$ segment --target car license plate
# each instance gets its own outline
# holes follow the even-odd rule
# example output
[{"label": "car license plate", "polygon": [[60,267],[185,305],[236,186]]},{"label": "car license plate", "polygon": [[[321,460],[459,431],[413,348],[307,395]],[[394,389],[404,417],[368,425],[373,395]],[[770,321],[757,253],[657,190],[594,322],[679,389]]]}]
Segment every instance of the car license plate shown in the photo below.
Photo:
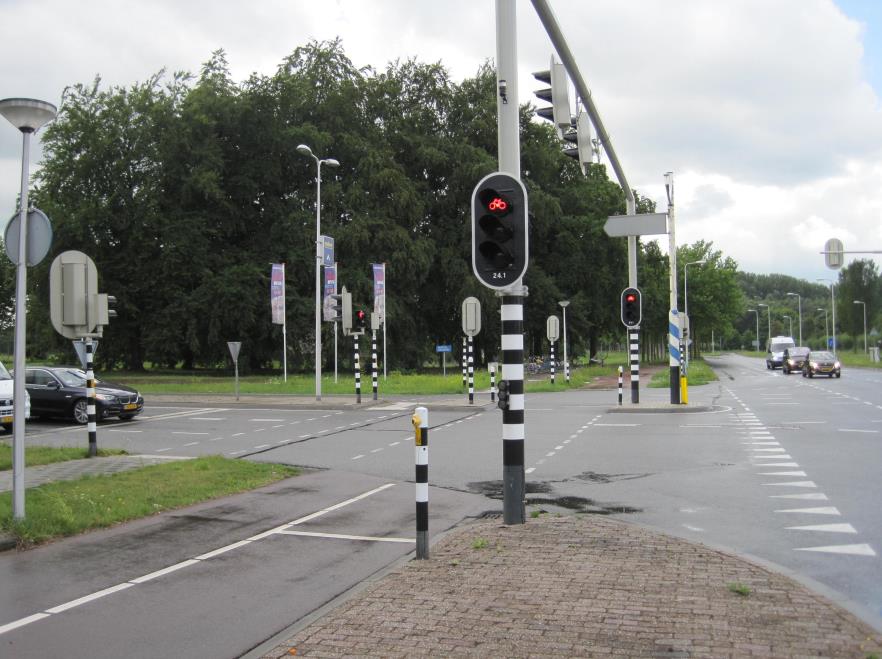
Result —
[{"label": "car license plate", "polygon": [[137,409],[137,404],[135,403],[131,403],[124,405],[124,410],[130,410]]},{"label": "car license plate", "polygon": [[1,417],[0,418],[0,423],[13,423],[13,416],[3,416]]}]

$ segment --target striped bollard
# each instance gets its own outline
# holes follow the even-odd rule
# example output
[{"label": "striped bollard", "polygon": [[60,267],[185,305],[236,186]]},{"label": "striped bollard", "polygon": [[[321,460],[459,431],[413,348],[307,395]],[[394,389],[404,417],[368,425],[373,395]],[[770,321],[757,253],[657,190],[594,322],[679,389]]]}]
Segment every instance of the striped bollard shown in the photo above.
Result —
[{"label": "striped bollard", "polygon": [[462,386],[464,391],[467,386],[467,355],[468,351],[467,346],[467,337],[463,335],[462,350]]},{"label": "striped bollard", "polygon": [[490,390],[491,402],[495,402],[496,398],[496,366],[492,365],[490,368]]},{"label": "striped bollard", "polygon": [[623,402],[623,367],[619,365],[618,370],[618,403],[620,407]]},{"label": "striped bollard", "polygon": [[680,398],[680,324],[679,315],[676,309],[669,310],[669,328],[668,339],[670,391],[670,404],[680,404]]},{"label": "striped bollard", "polygon": [[687,370],[685,359],[686,351],[689,347],[682,343],[681,342],[680,361],[680,398],[679,402],[682,404],[688,404],[688,393]]},{"label": "striped bollard", "polygon": [[554,345],[553,341],[550,345],[550,374],[551,384],[554,385],[555,383],[555,352]]},{"label": "striped bollard", "polygon": [[569,364],[568,360],[565,360],[564,364],[565,374],[566,383],[569,384],[570,382],[570,371]]},{"label": "striped bollard", "polygon": [[377,353],[376,330],[373,330],[372,335],[372,380],[373,400],[378,400],[378,364]]},{"label": "striped bollard", "polygon": [[361,404],[361,371],[360,366],[359,345],[358,334],[353,335],[354,341],[354,359],[355,381],[355,388],[357,400],[357,404]]},{"label": "striped bollard", "polygon": [[631,400],[632,403],[639,403],[639,328],[632,328],[629,333],[630,339],[630,364]]},{"label": "striped bollard", "polygon": [[415,434],[415,462],[416,528],[416,559],[428,559],[429,555],[428,542],[428,431],[428,411],[426,407],[417,407],[412,418]]},{"label": "striped bollard", "polygon": [[525,424],[524,365],[523,315],[523,297],[519,295],[503,295],[501,307],[502,329],[502,352],[503,356],[502,379],[508,383],[508,406],[502,410],[503,460],[503,511],[505,524],[523,524],[525,520],[525,479],[524,458]]},{"label": "striped bollard", "polygon": [[90,336],[86,340],[86,372],[88,431],[88,457],[97,457],[97,440],[96,401],[96,384],[93,371],[93,344]]},{"label": "striped bollard", "polygon": [[473,341],[473,337],[469,335],[468,340],[468,396],[469,404],[474,404],[474,362]]}]

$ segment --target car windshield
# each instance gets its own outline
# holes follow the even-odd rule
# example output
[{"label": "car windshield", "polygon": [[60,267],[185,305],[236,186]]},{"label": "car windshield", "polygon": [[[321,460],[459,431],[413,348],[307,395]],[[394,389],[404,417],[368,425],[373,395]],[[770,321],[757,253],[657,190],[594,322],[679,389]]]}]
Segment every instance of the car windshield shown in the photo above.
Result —
[{"label": "car windshield", "polygon": [[0,380],[11,380],[12,376],[6,368],[1,362],[0,364]]},{"label": "car windshield", "polygon": [[800,348],[795,348],[790,350],[789,354],[792,356],[803,356],[807,355],[809,351],[808,349]]},{"label": "car windshield", "polygon": [[54,371],[55,375],[60,379],[65,386],[76,387],[86,387],[86,376],[85,372],[77,369],[69,369],[67,370],[62,370]]},{"label": "car windshield", "polygon": [[833,355],[828,352],[815,352],[811,354],[811,359],[818,361],[833,361],[834,359]]},{"label": "car windshield", "polygon": [[770,351],[774,353],[782,352],[786,349],[794,347],[793,344],[787,343],[780,343],[778,344],[772,344]]}]

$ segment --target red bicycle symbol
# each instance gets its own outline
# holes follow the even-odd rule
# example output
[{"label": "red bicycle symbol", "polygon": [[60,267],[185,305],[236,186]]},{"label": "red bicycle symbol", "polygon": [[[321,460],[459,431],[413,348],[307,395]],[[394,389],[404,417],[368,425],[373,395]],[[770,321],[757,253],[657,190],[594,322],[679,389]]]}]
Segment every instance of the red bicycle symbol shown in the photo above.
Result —
[{"label": "red bicycle symbol", "polygon": [[491,200],[488,206],[488,210],[496,212],[502,212],[506,210],[508,205],[506,201],[502,198],[496,197]]}]

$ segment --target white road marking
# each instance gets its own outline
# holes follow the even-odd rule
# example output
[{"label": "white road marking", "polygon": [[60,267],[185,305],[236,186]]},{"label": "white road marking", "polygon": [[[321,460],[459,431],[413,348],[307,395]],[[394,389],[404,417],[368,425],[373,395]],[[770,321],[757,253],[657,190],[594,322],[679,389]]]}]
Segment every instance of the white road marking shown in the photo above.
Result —
[{"label": "white road marking", "polygon": [[637,427],[641,425],[637,423],[597,423],[593,425],[596,427]]},{"label": "white road marking", "polygon": [[390,447],[395,446],[396,446],[402,442],[399,441],[395,441],[397,442],[393,442],[387,445]]},{"label": "white road marking", "polygon": [[96,592],[49,609],[44,610],[46,614],[56,614],[86,603],[96,600],[111,594],[134,586],[136,582],[132,582],[122,583]]},{"label": "white road marking", "polygon": [[547,453],[545,457],[551,457],[555,455],[555,452],[553,451],[548,453]]},{"label": "white road marking", "polygon": [[106,431],[116,433],[140,433],[144,431],[140,430],[117,429],[109,429]]},{"label": "white road marking", "polygon": [[271,445],[269,444],[263,444],[254,447],[254,450],[257,450],[269,447]]},{"label": "white road marking", "polygon": [[211,434],[207,432],[192,432],[178,431],[174,431],[170,433],[173,435],[201,435],[199,436]]},{"label": "white road marking", "polygon": [[714,425],[694,424],[688,424],[679,426],[682,428],[722,428],[722,425]]},{"label": "white road marking", "polygon": [[802,494],[792,494],[774,495],[770,495],[770,498],[780,498],[804,500],[821,500],[825,501],[829,498],[823,493],[804,493]]},{"label": "white road marking", "polygon": [[227,419],[223,417],[192,417],[188,420],[197,421],[223,421]]},{"label": "white road marking", "polygon": [[410,538],[378,537],[337,534],[299,531],[283,530],[276,534],[285,535],[339,539],[381,542],[408,543],[414,543],[416,539]]},{"label": "white road marking", "polygon": [[278,428],[284,427],[284,424],[279,424],[281,425],[276,425],[272,426],[273,429],[277,429]]},{"label": "white road marking", "polygon": [[163,449],[158,449],[157,452],[163,452],[171,450],[171,448],[161,448]]},{"label": "white road marking", "polygon": [[2,626],[0,626],[0,635],[13,630],[27,625],[51,616],[50,614],[44,613],[38,613],[12,622]]},{"label": "white road marking", "polygon": [[357,460],[362,458],[366,456],[364,454],[360,454],[350,458],[353,460]]},{"label": "white road marking", "polygon": [[871,430],[861,429],[849,429],[841,428],[837,431],[840,432],[861,433],[872,434],[878,434],[879,432],[878,430],[874,430],[870,429]]},{"label": "white road marking", "polygon": [[757,449],[752,449],[755,453],[762,452],[770,453],[779,452],[785,452],[785,448],[755,448]]},{"label": "white road marking", "polygon": [[793,462],[773,463],[763,462],[765,463],[760,463],[754,466],[760,466],[764,468],[771,467],[799,467],[799,463]]},{"label": "white road marking", "polygon": [[767,475],[776,476],[792,476],[805,477],[807,476],[806,472],[802,471],[783,471],[779,472],[762,472],[758,475],[769,476]]},{"label": "white road marking", "polygon": [[190,566],[198,563],[198,559],[189,559],[173,565],[137,578],[130,580],[129,584],[140,584]]},{"label": "white road marking", "polygon": [[683,524],[682,526],[687,529],[691,531],[698,532],[704,532],[704,529],[699,527],[694,526],[687,524]]},{"label": "white road marking", "polygon": [[865,556],[876,556],[876,552],[872,549],[870,544],[862,544],[840,545],[813,547],[794,548],[795,551],[806,551],[843,554]]},{"label": "white road marking", "polygon": [[535,467],[531,467],[527,469],[526,468],[525,473],[529,474],[535,471]]},{"label": "white road marking", "polygon": [[377,453],[383,450],[383,448],[382,447],[370,451],[370,453]]},{"label": "white road marking", "polygon": [[309,434],[303,434],[305,435],[300,435],[299,438],[302,439],[307,438],[312,436]]},{"label": "white road marking", "polygon": [[220,437],[216,437],[208,440],[208,441],[212,442],[221,440],[222,439],[224,438]]},{"label": "white road marking", "polygon": [[198,440],[197,442],[192,442],[184,444],[183,447],[185,447],[194,446],[199,444]]},{"label": "white road marking", "polygon": [[561,445],[557,446],[555,448],[556,451],[562,450],[564,447]]},{"label": "white road marking", "polygon": [[787,509],[773,511],[777,513],[788,513],[811,514],[834,515],[839,517],[841,514],[836,507],[817,507],[815,508]]},{"label": "white road marking", "polygon": [[794,530],[811,531],[824,532],[843,533],[856,534],[857,530],[850,524],[846,523],[841,523],[837,524],[825,524],[819,525],[797,526],[786,527],[787,530]]},{"label": "white road marking", "polygon": [[751,460],[764,459],[792,459],[789,454],[770,454],[768,455],[754,455],[750,456]]},{"label": "white road marking", "polygon": [[253,433],[262,432],[266,430],[266,428],[257,428],[259,429],[255,429],[252,431]]},{"label": "white road marking", "polygon": [[762,485],[771,486],[787,486],[794,487],[817,488],[816,484],[812,481],[791,481],[793,482],[779,483],[765,483]]},{"label": "white road marking", "polygon": [[239,432],[231,435],[233,437],[241,436],[245,434],[244,432]]},{"label": "white road marking", "polygon": [[[254,418],[248,420],[251,422],[283,422],[287,419],[270,418]],[[309,419],[312,420],[314,419]]]}]

